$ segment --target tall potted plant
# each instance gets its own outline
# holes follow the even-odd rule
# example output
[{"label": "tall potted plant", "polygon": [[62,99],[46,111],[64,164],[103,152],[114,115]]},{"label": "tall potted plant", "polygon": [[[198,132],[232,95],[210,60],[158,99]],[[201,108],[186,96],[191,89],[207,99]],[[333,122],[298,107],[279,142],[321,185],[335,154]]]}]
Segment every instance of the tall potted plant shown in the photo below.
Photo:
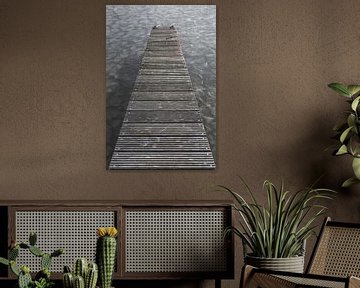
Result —
[{"label": "tall potted plant", "polygon": [[248,201],[238,193],[231,189],[224,186],[218,186],[223,190],[227,191],[234,197],[235,201],[233,207],[240,216],[239,227],[232,226],[226,229],[226,233],[232,232],[241,238],[245,247],[251,252],[245,255],[245,263],[256,267],[282,271],[298,272],[302,273],[304,268],[304,246],[305,242],[314,232],[316,219],[324,213],[326,207],[318,204],[318,200],[325,199],[331,199],[331,195],[334,191],[327,189],[304,188],[295,193],[285,190],[283,184],[278,188],[268,180],[264,181],[264,186],[267,196],[267,201],[266,205],[260,204],[247,184],[241,179],[245,187],[246,192],[250,197],[252,201]]},{"label": "tall potted plant", "polygon": [[352,167],[354,176],[350,178],[343,182],[342,186],[345,187],[360,183],[360,110],[359,106],[360,98],[360,85],[352,84],[354,85],[347,85],[339,83],[331,83],[327,86],[339,94],[345,97],[347,102],[350,104],[350,108],[347,114],[346,122],[340,124],[334,127],[337,134],[336,136],[339,140],[339,144],[333,154],[337,156],[344,155],[350,155],[352,158]]}]

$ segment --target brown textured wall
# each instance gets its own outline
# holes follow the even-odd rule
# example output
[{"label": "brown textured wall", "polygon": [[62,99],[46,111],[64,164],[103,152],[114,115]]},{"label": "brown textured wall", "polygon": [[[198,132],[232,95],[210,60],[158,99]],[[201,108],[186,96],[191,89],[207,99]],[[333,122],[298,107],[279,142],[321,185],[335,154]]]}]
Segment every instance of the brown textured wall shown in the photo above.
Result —
[{"label": "brown textured wall", "polygon": [[[256,191],[257,195],[264,199],[261,186],[264,179],[270,179],[278,183],[284,179],[290,189],[295,189],[309,184],[321,174],[326,173],[321,185],[337,189],[351,171],[350,164],[345,158],[333,158],[325,148],[331,144],[332,126],[341,119],[345,105],[343,99],[329,90],[326,85],[331,82],[360,82],[360,22],[356,20],[360,12],[359,0],[335,1],[323,0],[287,1],[283,0],[155,1],[97,1],[0,0],[0,200],[47,199],[134,199],[193,200],[220,199],[228,197],[206,188],[211,184],[218,183],[236,187],[240,184],[235,175],[242,175]],[[217,129],[218,165],[216,171],[105,171],[105,4],[217,4]],[[360,221],[360,196],[359,186],[346,191],[341,191],[328,212],[333,218],[346,221]],[[237,287],[238,273],[236,281],[226,281],[226,287]],[[240,259],[236,268],[240,269]]]}]

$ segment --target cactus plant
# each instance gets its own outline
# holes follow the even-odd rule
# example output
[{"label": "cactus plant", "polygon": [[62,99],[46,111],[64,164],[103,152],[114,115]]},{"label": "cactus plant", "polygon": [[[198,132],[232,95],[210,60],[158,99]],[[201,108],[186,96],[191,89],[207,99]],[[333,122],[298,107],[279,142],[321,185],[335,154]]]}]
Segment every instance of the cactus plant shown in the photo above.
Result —
[{"label": "cactus plant", "polygon": [[21,269],[21,270],[18,277],[18,284],[19,288],[27,288],[31,285],[32,281],[31,275],[30,274],[30,270],[27,266],[23,266]]},{"label": "cactus plant", "polygon": [[74,277],[73,286],[75,288],[85,288],[85,285],[83,277],[79,275],[77,275]]},{"label": "cactus plant", "polygon": [[95,288],[96,286],[97,281],[98,277],[98,267],[96,263],[89,263],[87,273],[86,271],[85,284],[85,288]]},{"label": "cactus plant", "polygon": [[63,282],[63,288],[95,288],[97,283],[98,275],[98,268],[96,264],[91,262],[89,264],[86,258],[77,258],[74,264],[74,271],[72,274],[70,267],[64,265]]},{"label": "cactus plant", "polygon": [[74,272],[75,276],[81,276],[84,280],[85,278],[86,272],[88,268],[88,262],[86,258],[78,258],[75,262],[74,268]]},{"label": "cactus plant", "polygon": [[99,238],[97,240],[96,255],[96,259],[99,270],[99,280],[101,288],[110,288],[111,286],[112,276],[114,269],[116,254],[116,237],[118,232],[115,227],[102,227],[97,229],[97,234]]},{"label": "cactus plant", "polygon": [[[54,284],[50,280],[50,273],[49,268],[53,257],[57,257],[64,253],[63,249],[58,249],[51,253],[52,254],[45,253],[39,248],[36,246],[37,236],[35,232],[30,233],[29,240],[29,244],[22,242],[17,243],[14,241],[12,241],[8,252],[8,259],[0,257],[0,263],[9,266],[12,271],[18,278],[18,288],[27,288],[31,287],[38,288],[47,288],[52,286]],[[16,261],[19,254],[20,249],[28,250],[29,252],[38,257],[41,257],[41,270],[36,274],[34,282],[32,279],[30,274],[30,270],[28,266],[19,267]]]},{"label": "cactus plant", "polygon": [[62,279],[63,285],[64,288],[73,288],[74,277],[72,273],[70,272],[66,272],[68,273],[63,273]]}]

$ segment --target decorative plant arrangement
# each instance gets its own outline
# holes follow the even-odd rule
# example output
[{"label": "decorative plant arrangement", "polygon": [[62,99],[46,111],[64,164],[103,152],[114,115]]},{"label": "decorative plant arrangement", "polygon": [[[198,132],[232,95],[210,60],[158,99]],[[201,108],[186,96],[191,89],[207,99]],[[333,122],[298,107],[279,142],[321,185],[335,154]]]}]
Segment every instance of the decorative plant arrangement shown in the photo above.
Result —
[{"label": "decorative plant arrangement", "polygon": [[99,286],[102,288],[110,288],[111,286],[112,277],[114,269],[116,254],[116,245],[117,247],[116,237],[118,233],[117,229],[114,227],[101,227],[97,229],[98,240],[97,238],[96,255],[96,260],[98,265],[99,271]]},{"label": "decorative plant arrangement", "polygon": [[95,288],[97,283],[98,275],[98,268],[96,263],[88,262],[86,258],[79,258],[75,261],[74,265],[73,274],[71,271],[70,267],[66,266],[64,267],[63,280],[63,288]]},{"label": "decorative plant arrangement", "polygon": [[[29,240],[29,244],[23,242],[17,243],[12,243],[8,253],[8,259],[0,257],[0,263],[10,266],[12,271],[18,278],[18,288],[46,288],[51,287],[55,284],[49,279],[51,274],[49,270],[53,257],[57,257],[64,253],[63,249],[58,249],[50,254],[46,253],[41,250],[36,246],[37,236],[35,233],[30,233]],[[33,280],[31,276],[29,267],[25,265],[20,267],[16,262],[20,249],[25,249],[34,255],[41,258],[40,262],[41,270],[38,272]]]},{"label": "decorative plant arrangement", "polygon": [[[266,206],[261,205],[255,198],[253,193],[247,184],[241,179],[245,187],[246,192],[250,197],[252,201],[247,201],[238,193],[224,186],[219,186],[221,190],[224,190],[230,193],[237,202],[232,206],[240,215],[239,227],[229,227],[225,232],[226,234],[231,232],[240,237],[245,245],[248,246],[252,253],[246,256],[246,261],[251,256],[265,258],[286,258],[303,256],[303,247],[306,240],[314,233],[315,221],[318,217],[324,213],[326,207],[318,204],[318,200],[325,199],[332,199],[331,195],[334,191],[327,189],[323,189],[305,188],[294,193],[285,190],[282,182],[280,189],[268,180],[264,181],[264,189],[266,190],[267,198]],[[303,259],[300,265],[302,265],[299,269],[303,268]]]},{"label": "decorative plant arrangement", "polygon": [[343,182],[342,187],[348,187],[354,184],[360,183],[360,113],[359,105],[360,97],[360,85],[346,85],[339,83],[332,83],[327,86],[348,99],[346,100],[350,105],[350,110],[346,112],[347,116],[346,122],[345,122],[333,128],[338,133],[336,135],[340,142],[339,145],[334,153],[336,155],[344,155],[348,154],[353,158],[352,163],[352,168],[354,173],[354,177],[352,177]]}]

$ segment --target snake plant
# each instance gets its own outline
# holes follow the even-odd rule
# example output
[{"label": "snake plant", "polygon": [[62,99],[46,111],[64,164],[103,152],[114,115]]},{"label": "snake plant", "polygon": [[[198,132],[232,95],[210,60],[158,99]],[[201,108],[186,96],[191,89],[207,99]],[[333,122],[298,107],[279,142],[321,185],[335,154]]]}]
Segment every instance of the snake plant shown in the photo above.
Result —
[{"label": "snake plant", "polygon": [[342,96],[346,97],[346,101],[350,104],[350,108],[347,113],[347,117],[346,122],[340,124],[334,127],[334,131],[337,133],[336,138],[338,138],[340,143],[337,148],[334,152],[334,155],[344,155],[349,154],[352,158],[352,166],[354,177],[352,177],[343,182],[342,187],[348,187],[352,185],[360,183],[360,110],[359,106],[360,96],[360,85],[346,85],[339,83],[332,83],[327,86],[332,89]]},{"label": "snake plant", "polygon": [[228,227],[225,231],[225,235],[231,232],[240,237],[245,245],[247,245],[251,251],[253,256],[271,258],[286,258],[301,255],[304,242],[313,234],[316,227],[316,220],[323,214],[326,209],[324,205],[319,205],[318,200],[327,199],[331,199],[334,191],[327,189],[323,189],[305,188],[293,193],[284,189],[283,182],[278,189],[274,184],[267,180],[263,183],[267,196],[267,201],[266,205],[261,205],[255,197],[254,194],[242,178],[240,178],[251,201],[247,201],[243,196],[233,190],[225,186],[219,185],[220,189],[229,192],[234,198],[236,203],[232,206],[240,215],[239,227]]}]

